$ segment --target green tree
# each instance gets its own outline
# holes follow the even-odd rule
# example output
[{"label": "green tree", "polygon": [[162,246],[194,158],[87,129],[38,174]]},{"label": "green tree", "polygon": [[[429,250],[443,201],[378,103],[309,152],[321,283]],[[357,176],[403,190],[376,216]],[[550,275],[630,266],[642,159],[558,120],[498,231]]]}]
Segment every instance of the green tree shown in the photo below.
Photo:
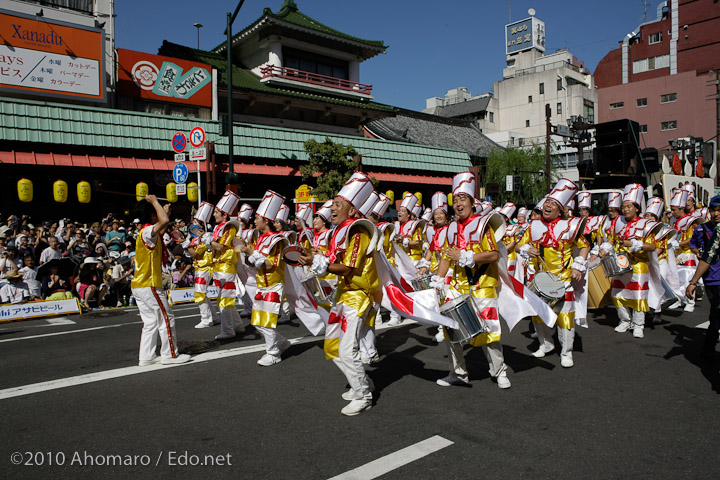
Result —
[{"label": "green tree", "polygon": [[497,149],[491,152],[487,161],[484,182],[486,186],[494,184],[498,187],[497,194],[493,194],[494,204],[499,205],[509,201],[518,205],[533,204],[540,200],[547,192],[545,177],[535,173],[518,172],[521,182],[519,191],[506,192],[506,176],[515,174],[515,169],[536,172],[545,169],[545,147],[534,143],[533,147],[521,149],[509,148],[505,150]]},{"label": "green tree", "polygon": [[[332,199],[359,166],[355,158],[359,155],[353,146],[336,143],[326,137],[323,144],[311,139],[304,143],[304,149],[308,157],[308,162],[300,166],[300,171],[304,182],[315,176],[317,185],[313,190],[313,195],[319,199]],[[377,182],[373,178],[373,183]]]}]

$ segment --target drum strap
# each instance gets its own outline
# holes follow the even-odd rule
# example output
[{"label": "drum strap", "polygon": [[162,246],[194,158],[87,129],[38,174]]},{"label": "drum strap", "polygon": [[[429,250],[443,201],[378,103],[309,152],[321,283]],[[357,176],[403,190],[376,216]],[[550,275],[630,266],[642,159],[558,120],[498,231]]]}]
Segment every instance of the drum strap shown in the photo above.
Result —
[{"label": "drum strap", "polygon": [[470,267],[464,267],[466,275],[468,279],[468,283],[472,286],[475,286],[478,282],[481,276],[485,274],[489,266],[489,263],[483,263],[477,270],[474,275]]}]

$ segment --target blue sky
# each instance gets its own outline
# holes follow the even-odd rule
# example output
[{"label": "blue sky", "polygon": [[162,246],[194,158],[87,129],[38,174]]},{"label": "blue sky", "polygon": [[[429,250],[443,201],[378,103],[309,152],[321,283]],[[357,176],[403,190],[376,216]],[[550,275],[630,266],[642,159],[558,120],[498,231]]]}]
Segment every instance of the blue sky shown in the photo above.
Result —
[{"label": "blue sky", "polygon": [[[606,53],[616,48],[625,35],[642,23],[647,2],[647,20],[655,20],[658,1],[628,0],[580,1],[554,0],[352,0],[295,0],[300,10],[318,21],[350,35],[372,40],[383,40],[388,47],[387,54],[374,57],[361,65],[361,82],[372,84],[376,101],[414,110],[423,110],[426,98],[444,95],[451,87],[466,86],[474,95],[490,91],[494,81],[500,80],[505,62],[504,25],[528,17],[528,8],[535,8],[537,17],[546,23],[546,54],[566,47],[593,72]],[[190,46],[197,46],[196,22],[205,25],[200,31],[200,48],[210,49],[223,42],[227,11],[235,10],[238,0],[116,0],[116,47],[156,54],[163,40]],[[277,12],[284,0],[246,0],[233,26],[233,31],[237,32],[260,17],[265,6]]]}]

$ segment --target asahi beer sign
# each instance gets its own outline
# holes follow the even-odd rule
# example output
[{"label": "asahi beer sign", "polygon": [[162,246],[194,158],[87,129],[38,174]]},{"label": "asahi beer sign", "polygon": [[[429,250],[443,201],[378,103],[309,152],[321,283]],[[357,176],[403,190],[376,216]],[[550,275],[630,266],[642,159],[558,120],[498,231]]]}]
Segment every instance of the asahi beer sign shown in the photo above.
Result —
[{"label": "asahi beer sign", "polygon": [[122,49],[118,49],[119,65],[120,63],[118,82],[120,94],[131,96],[138,96],[142,98],[210,107],[212,103],[211,67],[207,65],[161,56]]},{"label": "asahi beer sign", "polygon": [[3,41],[0,45],[0,90],[22,92],[41,96],[66,97],[102,103],[105,99],[104,72],[104,35],[101,29],[86,27],[0,10],[0,37]]}]

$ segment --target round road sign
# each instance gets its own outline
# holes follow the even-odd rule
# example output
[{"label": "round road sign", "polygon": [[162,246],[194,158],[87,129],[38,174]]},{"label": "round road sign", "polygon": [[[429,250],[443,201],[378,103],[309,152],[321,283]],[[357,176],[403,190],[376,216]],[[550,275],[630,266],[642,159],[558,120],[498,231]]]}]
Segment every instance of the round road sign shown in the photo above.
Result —
[{"label": "round road sign", "polygon": [[202,146],[205,142],[206,135],[204,129],[200,127],[196,127],[191,130],[190,137],[190,141],[191,145],[197,148]]},{"label": "round road sign", "polygon": [[172,138],[172,147],[175,152],[179,153],[183,152],[186,147],[187,143],[187,139],[184,133],[178,131]]}]

